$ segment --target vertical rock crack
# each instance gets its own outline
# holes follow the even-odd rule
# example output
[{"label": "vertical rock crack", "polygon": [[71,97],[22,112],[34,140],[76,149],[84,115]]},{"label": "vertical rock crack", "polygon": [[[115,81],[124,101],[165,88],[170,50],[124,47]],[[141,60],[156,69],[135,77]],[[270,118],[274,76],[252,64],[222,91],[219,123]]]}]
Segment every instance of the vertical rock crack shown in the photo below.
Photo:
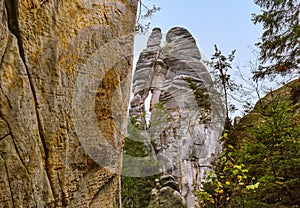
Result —
[{"label": "vertical rock crack", "polygon": [[38,101],[35,88],[32,80],[33,80],[27,65],[25,55],[22,38],[18,20],[18,0],[5,0],[5,6],[7,11],[8,21],[8,27],[11,32],[17,39],[18,46],[19,50],[19,54],[25,67],[28,78],[31,91],[33,96],[36,115],[37,119],[38,129],[42,145],[44,150],[45,158],[45,164],[47,177],[50,183],[50,187],[53,195],[53,183],[49,174],[48,159],[48,150],[44,136],[43,130],[42,126],[38,109]]},{"label": "vertical rock crack", "polygon": [[14,200],[12,193],[12,189],[13,190],[11,186],[11,182],[9,178],[9,174],[6,163],[5,162],[4,158],[0,155],[1,158],[4,162],[5,169],[6,173],[9,186],[10,191],[9,189],[9,191],[11,196],[11,200],[13,207],[15,207]]}]

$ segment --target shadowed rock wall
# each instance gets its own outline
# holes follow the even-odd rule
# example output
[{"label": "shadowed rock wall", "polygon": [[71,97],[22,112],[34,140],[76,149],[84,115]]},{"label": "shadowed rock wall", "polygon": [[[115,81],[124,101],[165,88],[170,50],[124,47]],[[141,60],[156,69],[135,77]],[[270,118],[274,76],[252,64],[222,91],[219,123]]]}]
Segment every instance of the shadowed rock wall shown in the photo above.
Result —
[{"label": "shadowed rock wall", "polygon": [[[127,109],[131,72],[133,37],[137,0],[104,0],[100,1],[70,0],[0,0],[0,185],[1,190],[0,199],[0,207],[112,207],[115,199],[117,178],[115,173],[99,166],[93,157],[94,155],[105,160],[106,155],[97,149],[93,152],[87,148],[83,148],[82,129],[87,129],[94,120],[86,120],[83,127],[79,114],[74,113],[81,110],[83,115],[95,114],[97,126],[102,133],[96,140],[106,140],[112,148],[120,150],[123,142],[125,132],[119,129],[126,125]],[[78,83],[78,77],[84,75],[90,77],[89,82],[99,83],[94,90],[84,86],[84,82]],[[91,92],[95,93],[92,101],[88,100],[82,105],[77,105],[76,100],[82,100],[82,96]],[[94,108],[84,113],[84,106],[92,102],[96,103]],[[119,171],[118,154],[115,159],[115,172]],[[118,106],[119,111],[114,114],[112,106]]]}]

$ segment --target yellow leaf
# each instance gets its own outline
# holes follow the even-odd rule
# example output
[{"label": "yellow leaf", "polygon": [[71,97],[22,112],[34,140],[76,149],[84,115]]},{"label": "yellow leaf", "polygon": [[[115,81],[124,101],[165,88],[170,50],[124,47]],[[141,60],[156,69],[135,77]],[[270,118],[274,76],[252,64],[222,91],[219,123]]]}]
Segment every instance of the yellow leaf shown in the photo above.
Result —
[{"label": "yellow leaf", "polygon": [[230,181],[226,181],[226,185],[230,185]]}]

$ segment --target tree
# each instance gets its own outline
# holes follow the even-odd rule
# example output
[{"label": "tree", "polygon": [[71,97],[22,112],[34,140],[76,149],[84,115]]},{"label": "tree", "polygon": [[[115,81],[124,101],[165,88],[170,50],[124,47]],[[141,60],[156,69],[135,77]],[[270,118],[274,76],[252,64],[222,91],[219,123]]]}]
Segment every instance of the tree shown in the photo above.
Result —
[{"label": "tree", "polygon": [[[239,141],[241,148],[236,151],[237,155],[236,160],[238,163],[242,163],[246,165],[252,178],[255,178],[260,184],[259,191],[251,196],[254,200],[277,206],[286,206],[299,205],[299,181],[300,149],[299,137],[300,133],[299,118],[299,105],[296,99],[286,97],[287,91],[282,90],[278,90],[268,94],[255,108],[253,114],[247,117],[257,122],[254,126],[250,121],[247,125],[244,121],[245,133],[242,139],[242,145]],[[280,89],[292,88],[292,95],[295,91],[295,87],[299,88],[299,83],[296,79],[296,81]]]},{"label": "tree", "polygon": [[224,133],[222,138],[224,142],[223,150],[214,173],[208,176],[209,181],[203,184],[203,191],[198,194],[200,201],[204,207],[296,207],[300,205],[300,197],[299,193],[300,182],[299,178],[300,172],[300,144],[299,140],[300,130],[300,107],[299,103],[300,95],[300,84],[297,79],[284,87],[270,93],[257,104],[252,112],[243,118],[238,125],[233,128],[229,134]]},{"label": "tree", "polygon": [[236,207],[245,207],[243,201],[243,196],[247,195],[248,190],[253,190],[258,189],[259,183],[254,183],[248,176],[248,170],[246,169],[244,164],[240,164],[236,162],[236,158],[234,156],[235,151],[234,146],[230,144],[230,139],[227,132],[224,132],[221,138],[224,143],[222,153],[219,157],[218,163],[214,170],[207,175],[205,182],[202,182],[202,187],[196,190],[198,201],[200,206],[206,208]]},{"label": "tree", "polygon": [[[118,197],[122,197],[123,200],[117,199],[119,207],[130,208],[147,207],[150,201],[151,196],[151,192],[155,187],[154,180],[162,175],[159,173],[152,176],[135,177],[127,176],[121,176],[121,196],[119,195]],[[124,151],[125,154],[130,156],[139,158],[139,165],[144,166],[141,169],[137,168],[137,171],[144,171],[150,168],[158,169],[158,163],[150,163],[143,159],[149,155],[148,150],[145,144],[145,139],[135,121],[134,117],[132,117],[130,122],[128,122],[128,136],[129,137],[125,138]],[[138,164],[130,164],[125,167],[123,166],[123,171],[129,168],[135,167]],[[123,160],[123,164],[127,161]]]},{"label": "tree", "polygon": [[209,65],[214,69],[213,73],[215,78],[215,83],[217,87],[221,89],[224,94],[224,98],[226,118],[225,129],[229,129],[227,128],[230,123],[229,112],[230,111],[234,109],[234,106],[230,105],[229,101],[228,100],[229,95],[229,91],[233,91],[236,87],[236,84],[231,80],[230,75],[227,71],[232,68],[232,62],[234,58],[235,50],[232,51],[227,57],[224,55],[222,53],[215,44],[215,53],[211,56],[211,61],[205,62]]},{"label": "tree", "polygon": [[289,72],[295,71],[299,73],[300,61],[300,27],[299,22],[300,6],[298,0],[256,0],[254,1],[262,10],[260,14],[253,14],[252,20],[255,24],[260,23],[262,24],[264,30],[261,37],[261,42],[256,43],[260,50],[260,57],[261,64],[253,77],[258,78],[263,78],[267,75],[285,74]]},{"label": "tree", "polygon": [[143,23],[142,20],[143,19],[147,19],[152,17],[155,12],[160,11],[161,8],[154,5],[150,8],[145,4],[141,1],[143,0],[138,0],[138,10],[136,24],[136,32],[140,32],[140,33],[144,34],[149,30],[150,26],[150,22]]}]

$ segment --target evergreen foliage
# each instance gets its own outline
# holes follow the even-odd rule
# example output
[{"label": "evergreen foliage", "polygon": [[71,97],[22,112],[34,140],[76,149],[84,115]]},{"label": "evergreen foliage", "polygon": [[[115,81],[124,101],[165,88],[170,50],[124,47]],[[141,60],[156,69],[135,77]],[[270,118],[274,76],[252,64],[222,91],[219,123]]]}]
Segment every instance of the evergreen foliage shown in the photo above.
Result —
[{"label": "evergreen foliage", "polygon": [[255,78],[262,78],[268,75],[273,75],[279,73],[289,73],[295,69],[299,73],[300,61],[300,27],[299,23],[300,11],[300,2],[297,0],[256,0],[254,1],[262,10],[260,14],[254,14],[252,19],[254,23],[261,23],[264,30],[261,37],[261,42],[256,43],[260,50],[260,59],[263,63],[255,73]]},{"label": "evergreen foliage", "polygon": [[[151,189],[155,188],[155,184],[154,180],[160,177],[160,174],[150,176],[135,177],[127,176],[121,176],[122,186],[122,208],[132,208],[147,207],[150,201],[151,193]],[[149,167],[151,169],[158,169],[158,164],[154,163],[151,163],[143,158],[149,156],[148,151],[145,145],[145,139],[142,135],[140,130],[135,124],[135,119],[132,117],[131,122],[128,126],[128,132],[129,136],[125,139],[124,150],[124,154],[132,156],[139,160],[137,163],[139,164],[131,164],[128,166],[122,168],[130,168],[139,166],[143,166],[136,168],[138,170],[136,171],[147,171]],[[141,172],[140,175],[145,173]]]},{"label": "evergreen foliage", "polygon": [[194,95],[198,106],[208,110],[211,110],[211,103],[209,101],[209,94],[204,90],[199,88],[195,82],[190,78],[188,78],[187,81],[189,85],[189,88],[193,90],[193,93]]}]

